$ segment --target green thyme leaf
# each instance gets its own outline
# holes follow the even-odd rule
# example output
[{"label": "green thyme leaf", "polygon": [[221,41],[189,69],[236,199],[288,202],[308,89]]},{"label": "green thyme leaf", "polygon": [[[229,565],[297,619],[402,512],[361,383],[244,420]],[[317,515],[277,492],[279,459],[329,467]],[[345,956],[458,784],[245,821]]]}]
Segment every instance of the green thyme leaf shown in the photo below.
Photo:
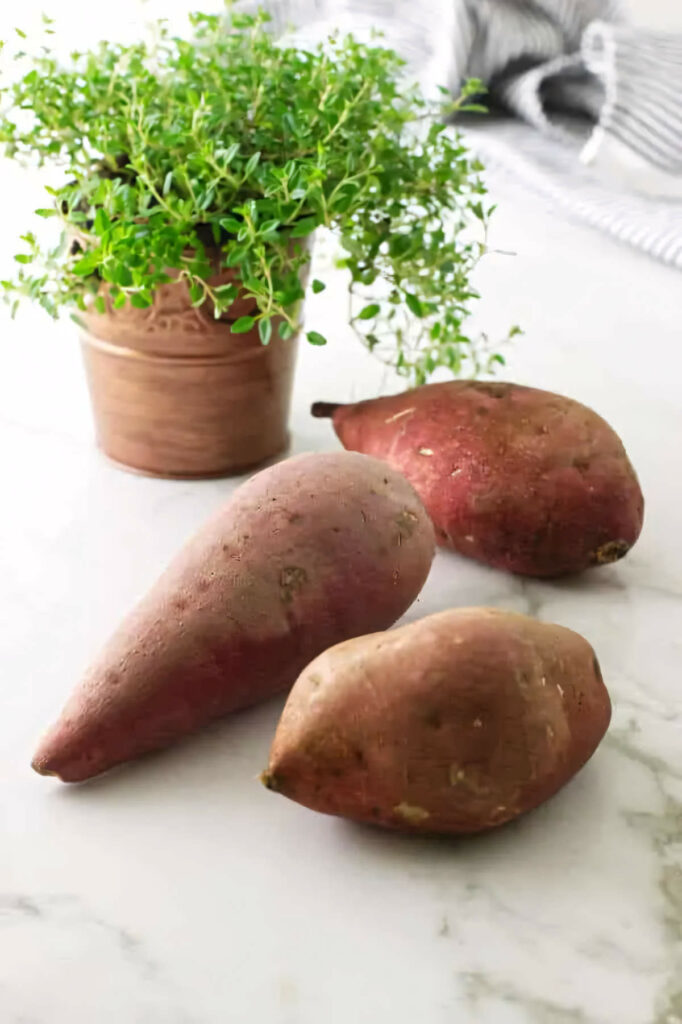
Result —
[{"label": "green thyme leaf", "polygon": [[306,335],[308,342],[313,345],[318,346],[322,346],[327,344],[327,339],[323,335],[318,332],[314,331],[309,331]]},{"label": "green thyme leaf", "polygon": [[265,345],[269,344],[272,333],[272,321],[269,319],[261,319],[258,324],[259,336],[262,344]]},{"label": "green thyme leaf", "polygon": [[255,316],[242,316],[235,321],[231,326],[231,332],[236,334],[241,333],[245,333],[253,329],[256,322]]}]

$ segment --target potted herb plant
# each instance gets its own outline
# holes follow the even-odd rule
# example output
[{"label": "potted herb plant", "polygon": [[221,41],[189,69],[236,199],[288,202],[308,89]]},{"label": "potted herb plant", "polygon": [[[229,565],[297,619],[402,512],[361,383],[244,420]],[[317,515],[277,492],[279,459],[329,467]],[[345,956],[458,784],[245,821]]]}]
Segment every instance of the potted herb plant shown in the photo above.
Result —
[{"label": "potted herb plant", "polygon": [[[60,221],[61,238],[46,242],[28,232],[15,280],[1,282],[13,307],[22,295],[38,301],[53,316],[70,307],[79,321],[99,444],[116,462],[157,475],[197,476],[228,473],[260,462],[285,447],[292,378],[313,232],[322,225],[338,232],[354,299],[351,320],[363,344],[416,385],[441,366],[457,374],[466,362],[475,369],[483,356],[463,331],[474,291],[469,276],[486,243],[465,238],[463,228],[473,220],[487,224],[481,169],[458,137],[433,118],[434,106],[404,82],[402,63],[394,53],[344,37],[309,53],[279,45],[267,31],[266,15],[238,15],[229,5],[226,16],[192,14],[190,38],[175,37],[161,21],[149,41],[127,45],[105,42],[62,63],[48,45],[15,54],[1,87],[0,139],[9,158],[55,167],[49,202],[35,213]],[[322,303],[308,303],[306,342],[325,345]],[[309,288],[314,297],[325,287],[316,279]],[[474,84],[454,106],[466,104]]]}]

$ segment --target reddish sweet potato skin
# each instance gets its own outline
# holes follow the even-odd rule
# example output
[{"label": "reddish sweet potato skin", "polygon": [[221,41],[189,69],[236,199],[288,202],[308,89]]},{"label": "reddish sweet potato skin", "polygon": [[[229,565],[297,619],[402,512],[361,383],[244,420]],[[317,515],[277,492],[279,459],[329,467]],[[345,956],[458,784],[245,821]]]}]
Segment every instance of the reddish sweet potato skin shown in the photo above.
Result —
[{"label": "reddish sweet potato skin", "polygon": [[438,542],[474,559],[516,573],[538,577],[555,577],[612,562],[624,556],[636,541],[642,528],[644,504],[639,484],[621,441],[609,425],[592,410],[561,395],[511,384],[461,381],[430,385],[398,395],[345,406],[316,405],[315,415],[333,415],[334,429],[345,447],[382,458],[404,473],[417,489],[434,522]]},{"label": "reddish sweet potato skin", "polygon": [[81,781],[144,752],[163,747],[212,719],[254,703],[292,685],[300,671],[319,652],[343,639],[393,624],[417,596],[428,574],[435,547],[432,524],[409,482],[384,463],[352,452],[302,455],[265,470],[249,480],[179,554],[147,596],[121,625],[64,708],[61,718],[43,740],[32,764],[41,773],[58,775],[63,781]]},{"label": "reddish sweet potato skin", "polygon": [[592,755],[609,726],[611,705],[594,652],[585,639],[570,630],[494,609],[452,609],[388,632],[352,639],[322,654],[307,667],[294,685],[279,723],[263,782],[270,788],[314,810],[403,831],[456,834],[474,833],[497,827],[540,805],[562,787]]}]

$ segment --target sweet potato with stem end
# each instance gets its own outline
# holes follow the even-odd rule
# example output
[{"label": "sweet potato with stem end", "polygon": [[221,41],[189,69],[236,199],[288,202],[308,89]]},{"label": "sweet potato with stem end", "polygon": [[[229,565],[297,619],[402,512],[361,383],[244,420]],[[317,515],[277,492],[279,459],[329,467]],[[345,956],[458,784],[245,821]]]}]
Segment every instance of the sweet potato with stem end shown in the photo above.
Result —
[{"label": "sweet potato with stem end", "polygon": [[597,413],[563,396],[514,384],[456,381],[422,387],[402,394],[348,405],[316,403],[311,411],[317,416],[331,416],[337,434],[345,447],[382,458],[409,477],[433,519],[438,542],[484,563],[521,574],[539,577],[554,577],[613,562],[624,556],[636,541],[642,528],[644,503],[638,480],[618,436]]},{"label": "sweet potato with stem end", "polygon": [[490,608],[448,610],[394,630],[349,640],[323,653],[304,670],[292,689],[278,727],[263,780],[267,787],[315,810],[404,831],[442,833],[475,833],[506,823],[546,801],[590,759],[609,726],[611,705],[594,652],[585,639],[568,629]]},{"label": "sweet potato with stem end", "polygon": [[263,471],[244,484],[174,560],[148,595],[122,624],[64,708],[61,717],[39,746],[33,764],[36,770],[69,781],[82,781],[128,759],[167,745],[210,720],[256,702],[291,686],[302,668],[321,651],[340,640],[393,624],[416,598],[428,574],[435,548],[432,525],[410,483],[384,463],[353,452],[297,456]]}]

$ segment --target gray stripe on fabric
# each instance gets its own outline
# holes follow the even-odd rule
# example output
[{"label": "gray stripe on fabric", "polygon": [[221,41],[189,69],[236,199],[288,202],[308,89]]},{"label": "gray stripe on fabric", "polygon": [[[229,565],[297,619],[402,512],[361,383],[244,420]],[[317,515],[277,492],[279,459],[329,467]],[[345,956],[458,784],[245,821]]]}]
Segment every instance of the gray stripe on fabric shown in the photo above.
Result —
[{"label": "gray stripe on fabric", "polygon": [[643,103],[635,107],[620,103],[616,103],[613,109],[613,123],[632,124],[639,127],[644,135],[656,145],[661,154],[665,154],[671,162],[679,164],[682,159],[682,118],[676,115],[682,111],[675,112],[676,125],[667,124],[662,120],[659,110],[647,108]]},{"label": "gray stripe on fabric", "polygon": [[616,138],[645,161],[665,172],[674,175],[680,172],[680,161],[671,160],[666,153],[661,150],[652,134],[642,129],[631,116],[623,120],[611,119],[603,131]]},{"label": "gray stripe on fabric", "polygon": [[674,97],[662,95],[660,91],[649,90],[645,95],[639,85],[631,80],[620,80],[619,87],[620,105],[627,109],[634,109],[648,112],[651,119],[657,122],[659,130],[663,133],[667,130],[674,136],[682,130],[682,99],[679,95]]},{"label": "gray stripe on fabric", "polygon": [[666,37],[667,50],[664,60],[656,57],[661,37],[658,33],[638,32],[630,28],[617,27],[598,22],[588,28],[583,41],[583,55],[587,66],[605,80],[606,97],[599,121],[604,131],[618,139],[646,162],[672,175],[682,173],[682,136],[674,130],[682,124],[682,39]]}]

